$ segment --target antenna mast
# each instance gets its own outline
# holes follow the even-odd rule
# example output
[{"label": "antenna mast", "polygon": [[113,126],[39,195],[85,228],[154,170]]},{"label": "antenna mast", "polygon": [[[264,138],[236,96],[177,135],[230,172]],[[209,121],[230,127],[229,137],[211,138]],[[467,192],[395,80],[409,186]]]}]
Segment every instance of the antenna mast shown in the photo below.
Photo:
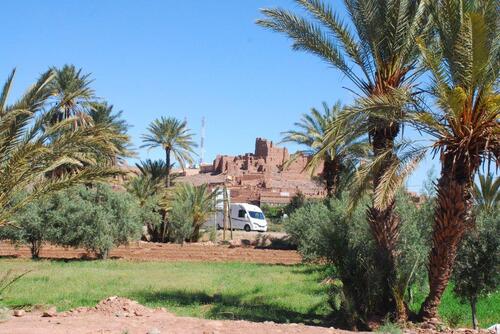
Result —
[{"label": "antenna mast", "polygon": [[199,161],[200,167],[204,161],[204,155],[205,151],[204,147],[205,135],[205,118],[203,115],[202,120],[201,128],[200,143],[200,159]]}]

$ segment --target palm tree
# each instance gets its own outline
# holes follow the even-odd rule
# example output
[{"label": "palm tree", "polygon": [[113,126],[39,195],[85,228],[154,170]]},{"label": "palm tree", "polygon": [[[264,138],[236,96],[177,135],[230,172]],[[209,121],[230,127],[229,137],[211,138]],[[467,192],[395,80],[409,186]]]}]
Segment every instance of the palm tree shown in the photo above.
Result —
[{"label": "palm tree", "polygon": [[[182,217],[177,217],[181,219],[188,219],[188,222],[192,228],[189,238],[190,241],[195,242],[199,239],[199,231],[202,225],[208,220],[215,209],[214,201],[216,192],[211,192],[206,184],[197,186],[187,183],[181,183],[174,191],[172,204],[173,212],[182,212]],[[171,219],[176,219],[175,214]]]},{"label": "palm tree", "polygon": [[[330,109],[326,103],[323,103],[323,113],[314,108],[312,108],[309,114],[303,114],[300,122],[295,123],[297,130],[288,131],[283,133],[284,137],[282,142],[294,142],[308,147],[308,149],[300,151],[297,153],[312,156],[307,168],[313,173],[317,170],[320,164],[322,165],[322,176],[325,181],[328,197],[339,196],[342,190],[341,183],[347,184],[350,175],[352,175],[361,158],[367,157],[369,149],[367,143],[354,134],[349,133],[344,137],[342,142],[335,142],[335,145],[330,145],[324,150],[324,140],[327,132],[334,124],[342,108],[339,101]],[[351,131],[351,126],[343,127],[344,131]]]},{"label": "palm tree", "polygon": [[193,140],[193,135],[188,127],[186,121],[180,121],[172,117],[162,117],[152,122],[148,128],[149,133],[142,136],[144,144],[141,147],[151,148],[162,147],[165,151],[166,174],[165,172],[166,187],[170,187],[171,183],[171,170],[172,168],[171,155],[173,155],[183,170],[186,163],[193,163],[192,154],[195,154],[193,150],[197,145]]},{"label": "palm tree", "polygon": [[114,112],[113,105],[110,105],[106,102],[91,102],[88,114],[94,125],[101,125],[109,127],[114,132],[119,135],[115,140],[114,143],[118,150],[118,154],[115,160],[121,161],[125,158],[134,156],[134,154],[130,147],[131,140],[127,133],[130,126],[122,117],[123,111]]},{"label": "palm tree", "polygon": [[495,177],[490,172],[486,176],[482,174],[479,177],[479,184],[475,183],[474,186],[474,198],[477,206],[479,210],[492,211],[497,207],[500,202],[500,177]]},{"label": "palm tree", "polygon": [[144,220],[147,235],[144,236],[147,241],[160,242],[165,242],[166,240],[168,223],[166,219],[167,208],[166,197],[166,190],[158,179],[155,179],[148,175],[142,174],[133,178],[126,185],[126,190],[136,198],[141,208],[143,208],[143,222]]},{"label": "palm tree", "polygon": [[137,169],[138,168],[142,175],[149,176],[153,180],[164,181],[165,177],[167,173],[167,166],[164,161],[160,160],[154,160],[148,159],[136,164]]},{"label": "palm tree", "polygon": [[[419,53],[415,41],[416,37],[426,33],[427,27],[427,0],[402,1],[380,0],[343,0],[351,23],[347,24],[326,4],[319,0],[296,0],[297,4],[312,16],[310,20],[282,9],[262,9],[266,18],[258,21],[261,26],[285,34],[293,40],[293,49],[313,53],[338,70],[353,83],[357,90],[357,107],[349,111],[345,116],[356,119],[357,128],[353,131],[368,133],[374,157],[381,162],[376,165],[372,176],[374,193],[379,194],[377,190],[385,172],[396,160],[393,153],[394,142],[401,129],[401,122],[404,117],[407,104],[412,100],[413,83],[419,73],[416,69]],[[381,305],[398,314],[398,318],[406,318],[406,311],[401,297],[394,294],[396,253],[400,222],[394,210],[395,204],[393,198],[381,207],[376,200],[368,211],[368,220],[378,245],[380,256],[379,265],[386,282]]]},{"label": "palm tree", "polygon": [[[7,100],[12,87],[15,69],[6,81],[0,94],[0,225],[5,224],[14,212],[25,206],[35,199],[42,196],[76,184],[87,183],[104,179],[119,173],[106,163],[98,164],[96,160],[96,152],[110,159],[115,154],[117,149],[113,143],[117,136],[105,126],[84,127],[71,131],[67,130],[72,127],[73,119],[71,117],[56,124],[50,124],[49,120],[60,110],[61,106],[57,104],[49,108],[49,100],[52,93],[48,88],[56,77],[52,69],[43,74],[33,86],[12,105],[7,105]],[[48,179],[47,174],[63,166],[79,166],[78,170]],[[22,192],[27,192],[28,196],[18,203],[13,204],[12,199]]]},{"label": "palm tree", "polygon": [[149,200],[156,198],[158,201],[161,196],[161,190],[160,185],[156,180],[149,176],[145,175],[140,175],[133,178],[126,184],[126,188],[129,193],[136,197],[141,207],[145,205]]},{"label": "palm tree", "polygon": [[487,160],[498,160],[500,153],[500,141],[498,120],[500,116],[500,99],[497,88],[500,65],[500,40],[498,2],[494,0],[441,0],[432,2],[431,10],[436,32],[437,45],[429,47],[419,40],[425,63],[433,78],[431,90],[438,108],[437,112],[423,111],[415,115],[415,119],[422,129],[434,137],[433,150],[439,154],[442,166],[441,174],[437,184],[437,199],[428,272],[430,291],[421,308],[420,314],[423,319],[435,319],[442,295],[448,283],[459,243],[466,230],[473,224],[472,214],[474,177],[482,164]]},{"label": "palm tree", "polygon": [[78,69],[73,65],[66,65],[61,68],[52,68],[55,74],[55,78],[51,82],[49,86],[52,95],[51,99],[54,104],[58,105],[59,110],[55,113],[51,122],[57,122],[75,116],[74,123],[75,128],[80,124],[86,124],[89,120],[87,113],[88,113],[91,107],[91,103],[95,100],[95,95],[94,91],[89,85],[93,82],[90,78],[90,74],[83,74],[82,69]]}]

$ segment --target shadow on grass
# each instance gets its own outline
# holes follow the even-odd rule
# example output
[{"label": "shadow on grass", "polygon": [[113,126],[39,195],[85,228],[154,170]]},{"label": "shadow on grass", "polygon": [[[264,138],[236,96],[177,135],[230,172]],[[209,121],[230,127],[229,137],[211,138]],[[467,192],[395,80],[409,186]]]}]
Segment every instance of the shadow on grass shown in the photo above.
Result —
[{"label": "shadow on grass", "polygon": [[202,292],[193,292],[178,290],[154,292],[142,290],[133,294],[134,299],[138,300],[141,304],[168,304],[176,306],[191,307],[199,307],[205,310],[203,313],[204,317],[211,319],[245,320],[258,322],[267,321],[272,321],[278,323],[301,323],[309,325],[322,326],[330,326],[332,325],[324,315],[319,313],[319,309],[323,306],[321,303],[310,308],[305,312],[299,312],[280,306],[271,303],[270,299],[259,296],[252,298],[248,298],[253,292],[238,294],[232,294],[216,293],[212,295]]},{"label": "shadow on grass", "polygon": [[329,266],[330,265],[309,263],[308,265],[301,264],[297,265],[294,265],[294,268],[292,269],[292,273],[297,274],[308,275],[315,274],[323,276],[325,272],[329,267]]}]

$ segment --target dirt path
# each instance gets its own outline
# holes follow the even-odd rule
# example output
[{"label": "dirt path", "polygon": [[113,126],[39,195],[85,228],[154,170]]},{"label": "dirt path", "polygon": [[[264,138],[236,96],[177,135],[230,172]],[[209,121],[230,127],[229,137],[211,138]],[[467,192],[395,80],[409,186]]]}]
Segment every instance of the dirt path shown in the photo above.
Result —
[{"label": "dirt path", "polygon": [[[121,246],[111,251],[110,258],[119,258],[131,260],[177,261],[182,261],[243,262],[271,264],[296,264],[301,262],[301,257],[296,251],[290,250],[262,249],[251,247],[237,247],[226,245],[215,245],[211,243],[203,243],[179,245],[177,244],[165,244],[141,242],[135,242],[127,246]],[[43,245],[40,255],[43,258],[70,259],[75,258],[92,258],[93,256],[89,254],[83,249],[78,249],[58,247],[50,245]],[[7,256],[29,258],[30,254],[29,248],[25,246],[16,247],[8,242],[0,242],[0,256]]]},{"label": "dirt path", "polygon": [[8,334],[99,334],[147,334],[162,334],[171,333],[188,334],[192,333],[221,334],[237,333],[250,334],[264,333],[269,334],[277,333],[290,334],[300,333],[307,334],[339,334],[348,332],[326,328],[308,326],[297,324],[276,324],[271,322],[257,323],[246,321],[231,321],[209,320],[186,317],[179,317],[169,313],[163,309],[150,309],[128,299],[116,297],[110,297],[103,301],[93,308],[79,308],[68,312],[58,313],[48,312],[44,318],[42,311],[27,313],[21,317],[12,317],[4,323],[0,323],[0,334]]}]

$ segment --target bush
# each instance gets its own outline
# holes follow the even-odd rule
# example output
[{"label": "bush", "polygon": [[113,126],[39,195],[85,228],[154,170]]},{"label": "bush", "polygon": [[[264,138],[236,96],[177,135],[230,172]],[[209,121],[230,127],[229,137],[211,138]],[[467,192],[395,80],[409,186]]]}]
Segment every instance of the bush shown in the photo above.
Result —
[{"label": "bush", "polygon": [[284,210],[285,206],[281,205],[276,206],[272,206],[267,204],[262,204],[261,209],[267,219],[276,220],[281,220],[282,217],[284,213]]},{"label": "bush", "polygon": [[430,237],[431,235],[434,212],[434,204],[435,202],[433,198],[427,198],[425,202],[418,205],[416,205],[410,195],[404,192],[400,192],[397,196],[396,201],[396,211],[402,221],[398,246],[399,256],[396,264],[398,272],[398,281],[406,286],[405,299],[408,305],[413,303],[413,297],[415,293],[419,294],[423,292],[427,289],[427,275],[426,266],[431,243]]},{"label": "bush", "polygon": [[49,197],[40,199],[32,203],[11,218],[15,226],[8,226],[0,228],[0,234],[3,239],[10,239],[20,242],[26,242],[30,244],[33,259],[37,258],[43,242],[50,242],[58,245],[84,248],[95,253],[100,258],[106,258],[109,252],[113,247],[127,243],[131,240],[139,237],[142,227],[142,219],[144,215],[135,200],[127,193],[115,192],[109,186],[99,185],[94,188],[87,188],[83,186],[75,187],[54,194]]},{"label": "bush", "polygon": [[500,233],[500,210],[492,211],[483,210],[478,216],[475,229],[469,232],[462,242],[457,256],[455,261],[452,278],[454,283],[454,287],[453,291],[463,302],[467,302],[471,305],[472,323],[475,330],[478,325],[476,314],[476,305],[479,298],[487,294],[496,290],[500,284],[500,241],[499,237]]},{"label": "bush", "polygon": [[49,216],[52,227],[51,241],[63,246],[82,247],[93,252],[100,258],[106,258],[113,247],[125,244],[132,240],[138,239],[142,230],[141,213],[138,205],[129,194],[113,191],[109,186],[99,185],[95,188],[77,187],[58,194],[53,198],[54,207]]},{"label": "bush", "polygon": [[[38,259],[43,242],[50,240],[51,234],[52,233],[51,228],[47,223],[49,221],[47,214],[50,210],[50,203],[45,199],[40,199],[30,203],[21,210],[16,213],[11,219],[11,224],[0,227],[0,239],[5,240],[7,239],[17,243],[27,243],[30,248],[32,259]],[[25,194],[13,200],[14,203],[20,201]]]},{"label": "bush", "polygon": [[[350,328],[367,327],[363,324],[366,320],[364,315],[376,307],[373,302],[377,300],[379,285],[373,263],[373,241],[366,222],[364,210],[359,206],[350,217],[347,213],[347,203],[344,197],[340,199],[333,199],[328,202],[308,203],[294,212],[286,224],[286,231],[297,244],[299,251],[306,261],[323,260],[335,266],[334,275],[330,280],[337,283],[329,285],[330,304],[334,310],[334,321],[340,326]],[[335,279],[340,279],[343,284],[339,284]],[[341,303],[337,302],[340,297]]]},{"label": "bush", "polygon": [[393,334],[402,334],[403,332],[401,328],[396,324],[390,322],[386,322],[376,330],[380,333]]},{"label": "bush", "polygon": [[[285,226],[287,232],[295,243],[306,261],[323,260],[335,266],[333,281],[338,278],[343,284],[331,284],[330,305],[338,305],[339,295],[342,300],[340,308],[333,307],[336,321],[347,328],[366,327],[369,316],[379,314],[384,305],[379,305],[384,276],[378,272],[375,243],[366,219],[365,208],[369,201],[363,200],[351,214],[347,213],[347,201],[343,195],[339,200],[335,198],[323,203],[307,203],[292,214]],[[398,210],[402,220],[398,250],[401,254],[397,266],[398,288],[404,293],[410,285],[423,283],[426,279],[418,273],[425,272],[426,256],[429,244],[426,233],[430,227],[432,219],[432,202],[417,207],[407,195],[400,194],[398,198]]]},{"label": "bush", "polygon": [[287,215],[291,215],[294,211],[302,207],[306,204],[306,199],[305,195],[301,192],[299,191],[293,196],[288,204],[284,207],[284,211]]},{"label": "bush", "polygon": [[323,231],[329,229],[331,224],[333,212],[326,205],[321,202],[310,203],[296,210],[285,223],[285,229],[292,242],[297,245],[298,250],[306,261],[313,261],[323,257],[328,258],[330,254],[330,249],[329,240],[322,235]]}]

